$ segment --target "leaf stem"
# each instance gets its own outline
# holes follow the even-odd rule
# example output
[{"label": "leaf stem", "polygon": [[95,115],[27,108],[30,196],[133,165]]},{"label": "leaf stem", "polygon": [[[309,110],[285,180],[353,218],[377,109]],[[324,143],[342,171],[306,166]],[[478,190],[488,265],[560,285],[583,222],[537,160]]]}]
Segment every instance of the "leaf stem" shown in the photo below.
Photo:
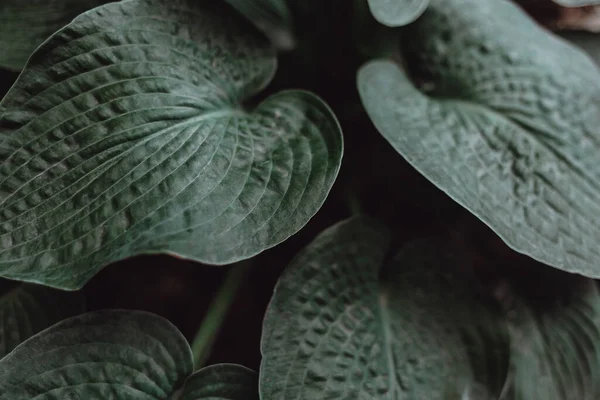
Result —
[{"label": "leaf stem", "polygon": [[231,267],[217,294],[213,299],[207,311],[196,335],[191,345],[195,368],[196,370],[202,367],[210,355],[213,346],[219,332],[226,318],[228,312],[251,264],[248,260],[237,264]]}]

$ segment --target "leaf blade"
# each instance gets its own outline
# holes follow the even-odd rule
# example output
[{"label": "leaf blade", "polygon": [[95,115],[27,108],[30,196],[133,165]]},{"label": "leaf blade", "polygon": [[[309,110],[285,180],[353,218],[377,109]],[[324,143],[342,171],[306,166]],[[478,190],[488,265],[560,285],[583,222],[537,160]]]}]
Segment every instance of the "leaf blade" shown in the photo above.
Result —
[{"label": "leaf blade", "polygon": [[465,294],[462,287],[453,291],[457,296],[436,289],[451,287],[439,271],[446,256],[430,244],[419,243],[404,248],[391,263],[385,261],[390,237],[386,229],[366,218],[361,217],[342,222],[325,231],[294,260],[278,284],[264,320],[259,388],[263,399],[306,399],[347,398],[399,399],[427,398],[436,399],[458,398],[466,393],[473,395],[485,388],[493,394],[500,390],[506,373],[507,335],[503,325],[489,309]]},{"label": "leaf blade", "polygon": [[89,313],[63,321],[24,342],[0,362],[0,399],[24,400],[45,394],[67,398],[71,396],[83,398],[107,398],[117,394],[119,399],[144,399],[167,398],[183,382],[193,369],[191,353],[185,338],[172,324],[160,317],[144,312],[111,310]]},{"label": "leaf blade", "polygon": [[186,382],[182,395],[181,400],[201,400],[205,399],[222,400],[258,400],[258,375],[253,371],[240,365],[230,364],[218,364],[201,369],[190,376]]},{"label": "leaf blade", "polygon": [[378,22],[390,27],[398,27],[406,25],[414,21],[424,12],[428,5],[429,0],[404,0],[400,1],[388,0],[369,0],[369,6],[373,15]]},{"label": "leaf blade", "polygon": [[83,15],[51,38],[32,57],[28,66],[2,103],[0,169],[1,233],[6,238],[0,252],[0,275],[68,289],[81,287],[95,272],[110,262],[137,254],[168,253],[211,264],[226,264],[248,258],[283,241],[302,227],[319,210],[339,171],[343,149],[340,126],[330,109],[313,94],[290,91],[273,96],[252,112],[243,111],[243,102],[263,89],[275,73],[276,59],[269,43],[251,24],[222,2],[180,0],[168,4],[153,0],[131,0],[102,6]]},{"label": "leaf blade", "polygon": [[81,13],[100,5],[109,2],[105,0],[54,0],[45,2],[12,0],[6,0],[0,7],[0,67],[17,71],[22,68],[33,51],[45,40]]},{"label": "leaf blade", "polygon": [[0,360],[23,341],[63,319],[82,313],[84,309],[84,300],[81,293],[67,293],[35,285],[23,284],[0,296]]},{"label": "leaf blade", "polygon": [[[595,262],[600,256],[592,244],[598,232],[595,197],[599,194],[600,175],[595,167],[598,133],[597,128],[599,87],[597,78],[600,73],[589,57],[538,27],[519,9],[509,2],[455,0],[447,3],[433,1],[423,17],[409,27],[409,34],[423,39],[419,43],[405,42],[403,47],[409,66],[422,65],[423,74],[417,77],[427,79],[426,93],[416,87],[408,77],[408,72],[382,61],[369,64],[359,72],[359,89],[363,103],[378,129],[396,150],[435,185],[484,222],[513,249],[554,267],[588,276],[599,275]],[[490,17],[502,14],[500,20]]]}]

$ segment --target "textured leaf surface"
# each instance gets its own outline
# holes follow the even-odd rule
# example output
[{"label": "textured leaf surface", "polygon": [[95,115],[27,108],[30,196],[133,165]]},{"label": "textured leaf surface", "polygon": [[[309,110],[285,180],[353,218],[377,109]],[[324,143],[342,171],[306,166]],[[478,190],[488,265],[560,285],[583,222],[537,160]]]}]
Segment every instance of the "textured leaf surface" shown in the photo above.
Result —
[{"label": "textured leaf surface", "polygon": [[34,50],[45,40],[58,30],[67,24],[79,14],[92,8],[108,2],[108,0],[48,0],[44,1],[34,0],[3,0],[0,4],[0,67],[15,70],[20,70]]},{"label": "textured leaf surface", "polygon": [[382,24],[392,27],[399,27],[410,23],[417,19],[424,11],[427,7],[429,0],[368,0],[371,11],[374,17]]},{"label": "textured leaf surface", "polygon": [[220,364],[204,368],[195,373],[186,381],[185,388],[181,396],[181,400],[258,400],[258,376],[254,371],[238,365],[228,364]]},{"label": "textured leaf surface", "polygon": [[9,353],[18,345],[30,337],[64,319],[84,312],[84,303],[83,294],[76,292],[64,292],[40,286],[28,284],[22,284],[3,294],[0,298],[0,359]]},{"label": "textured leaf surface", "polygon": [[0,400],[58,399],[131,400],[146,400],[167,399],[182,384],[193,368],[192,356],[188,343],[178,330],[166,320],[148,313],[127,311],[103,311],[86,314],[66,320],[29,339],[0,361]]},{"label": "textured leaf surface", "polygon": [[299,230],[319,210],[333,183],[341,163],[342,139],[338,123],[326,104],[311,94],[298,91],[281,92],[267,99],[250,112],[243,110],[242,102],[265,86],[275,72],[276,60],[267,39],[225,2],[181,0],[130,0],[103,6],[86,13],[51,38],[36,53],[0,106],[6,109],[0,119],[0,275],[69,289],[80,287],[104,265],[135,254],[165,252],[212,264],[225,264],[247,258],[277,244]]},{"label": "textured leaf surface", "polygon": [[262,348],[263,359],[259,383],[262,399],[394,399],[463,399],[485,394],[497,394],[504,381],[507,368],[508,343],[506,325],[500,324],[494,311],[468,287],[468,282],[461,282],[443,271],[457,266],[458,261],[431,242],[419,242],[406,247],[381,269],[389,246],[389,235],[384,228],[365,218],[356,218],[341,223],[324,232],[292,262],[279,283],[265,317]]},{"label": "textured leaf surface", "polygon": [[600,296],[595,282],[589,282],[586,286],[574,292],[571,298],[554,304],[544,303],[544,310],[523,305],[519,310],[518,316],[511,325],[511,333],[513,337],[512,383],[514,400],[540,400],[595,399],[600,398]]},{"label": "textured leaf surface", "polygon": [[406,73],[388,61],[373,61],[359,72],[359,88],[364,105],[377,128],[402,156],[436,185],[486,223],[514,249],[557,268],[590,276],[600,276],[600,86],[600,72],[587,55],[539,27],[514,5],[506,0],[434,0],[420,19],[407,28],[403,49],[409,68],[423,84],[420,91]]}]

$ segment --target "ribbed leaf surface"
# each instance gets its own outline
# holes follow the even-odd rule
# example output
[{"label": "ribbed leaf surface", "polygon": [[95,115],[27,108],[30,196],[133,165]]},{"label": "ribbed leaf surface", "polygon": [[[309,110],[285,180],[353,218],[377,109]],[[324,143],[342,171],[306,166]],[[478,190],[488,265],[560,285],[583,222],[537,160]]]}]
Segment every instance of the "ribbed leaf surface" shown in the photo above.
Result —
[{"label": "ribbed leaf surface", "polygon": [[208,0],[130,0],[102,6],[80,16],[40,47],[0,106],[4,111],[0,118],[0,275],[68,289],[80,287],[109,262],[138,254],[165,252],[211,264],[225,264],[247,258],[275,245],[297,232],[319,209],[332,186],[340,166],[342,151],[341,131],[333,114],[323,102],[307,92],[289,91],[271,96],[251,111],[244,110],[243,101],[261,90],[275,73],[276,59],[267,39],[225,2]]},{"label": "ribbed leaf surface", "polygon": [[294,260],[279,282],[265,318],[262,347],[263,359],[260,376],[260,392],[263,400],[381,399],[392,400],[409,399],[450,400],[499,395],[507,371],[508,341],[507,328],[494,308],[476,294],[470,281],[463,281],[444,271],[454,269],[461,263],[435,242],[419,242],[406,246],[390,261],[385,261],[390,239],[387,231],[369,219],[355,218],[339,224],[325,231]]}]

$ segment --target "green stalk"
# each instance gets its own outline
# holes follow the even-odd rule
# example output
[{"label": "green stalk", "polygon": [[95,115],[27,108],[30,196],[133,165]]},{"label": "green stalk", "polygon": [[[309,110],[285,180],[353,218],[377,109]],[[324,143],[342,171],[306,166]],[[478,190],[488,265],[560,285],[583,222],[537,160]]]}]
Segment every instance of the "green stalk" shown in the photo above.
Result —
[{"label": "green stalk", "polygon": [[237,292],[243,281],[247,271],[250,266],[250,262],[246,261],[232,266],[228,273],[217,294],[213,299],[208,309],[196,335],[191,345],[195,368],[198,369],[202,367],[210,355],[212,348],[233,301],[235,300]]}]

